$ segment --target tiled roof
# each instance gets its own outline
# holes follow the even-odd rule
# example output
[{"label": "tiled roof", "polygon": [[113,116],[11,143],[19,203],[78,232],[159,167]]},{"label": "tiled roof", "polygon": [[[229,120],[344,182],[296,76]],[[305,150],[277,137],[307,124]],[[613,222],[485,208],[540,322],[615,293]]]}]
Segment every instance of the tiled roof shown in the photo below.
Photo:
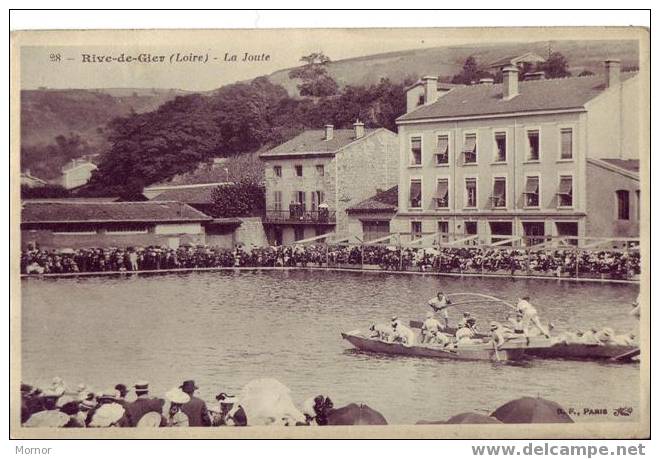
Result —
[{"label": "tiled roof", "polygon": [[22,204],[21,223],[75,223],[85,222],[89,223],[100,222],[170,222],[193,221],[210,221],[211,217],[185,204],[177,202],[108,202],[101,203],[79,202],[34,202],[24,201]]},{"label": "tiled roof", "polygon": [[[519,94],[508,100],[502,100],[502,84],[480,84],[455,88],[448,92],[434,103],[414,110],[398,118],[401,121],[468,116],[478,116],[546,110],[577,109],[583,108],[586,103],[604,91],[605,87],[603,75],[527,81],[519,81]],[[635,72],[621,73],[621,80],[625,81],[635,75]]]},{"label": "tiled roof", "polygon": [[532,52],[528,52],[520,55],[510,56],[503,58],[491,63],[488,67],[492,68],[495,67],[501,67],[514,64],[517,62],[528,62],[532,63],[539,62],[545,62],[544,58]]},{"label": "tiled roof", "polygon": [[[325,130],[320,129],[316,130],[307,130],[290,140],[260,155],[262,157],[281,156],[295,154],[326,153],[334,153],[356,140],[354,130],[352,129],[334,129],[332,140],[325,140]],[[365,129],[365,133],[364,138],[379,129]]]},{"label": "tiled roof", "polygon": [[214,183],[203,186],[198,186],[187,188],[174,188],[164,191],[150,200],[155,201],[174,201],[197,204],[204,204],[213,202],[212,195],[213,190],[217,188],[220,184]]},{"label": "tiled roof", "polygon": [[600,159],[605,162],[626,170],[633,172],[639,172],[639,160],[633,159],[626,160],[620,159]]},{"label": "tiled roof", "polygon": [[346,212],[370,212],[389,211],[393,212],[396,211],[398,204],[398,186],[395,186],[387,190],[381,192],[355,205],[348,208]]}]

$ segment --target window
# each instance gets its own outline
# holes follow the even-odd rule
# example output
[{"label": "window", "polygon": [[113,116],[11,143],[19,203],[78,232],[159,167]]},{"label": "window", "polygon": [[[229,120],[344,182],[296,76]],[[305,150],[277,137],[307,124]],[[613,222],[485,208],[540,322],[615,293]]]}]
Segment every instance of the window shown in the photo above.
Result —
[{"label": "window", "polygon": [[527,130],[528,148],[527,161],[538,161],[540,156],[540,152],[539,145],[540,147],[539,134],[539,130],[532,130],[528,131]]},{"label": "window", "polygon": [[316,165],[316,169],[318,177],[319,176],[324,176],[324,165]]},{"label": "window", "polygon": [[506,178],[499,177],[494,179],[493,184],[493,190],[492,199],[493,207],[506,207]]},{"label": "window", "polygon": [[282,177],[282,167],[280,166],[275,166],[273,167],[274,175],[277,177]]},{"label": "window", "polygon": [[449,208],[449,180],[445,178],[437,180],[437,188],[435,198],[437,208]]},{"label": "window", "polygon": [[640,190],[636,190],[635,192],[636,194],[637,214],[637,218],[638,220],[641,219],[642,210],[641,203]]},{"label": "window", "polygon": [[449,233],[449,222],[447,221],[438,221],[438,232],[441,234],[445,234],[445,235]]},{"label": "window", "polygon": [[281,211],[282,209],[282,192],[280,191],[274,191],[273,197],[274,205],[274,210]]},{"label": "window", "polygon": [[93,225],[85,224],[75,224],[64,224],[58,225],[54,227],[52,232],[53,234],[72,235],[93,235],[97,233],[96,229]]},{"label": "window", "polygon": [[507,156],[506,147],[506,132],[495,132],[495,155],[494,162],[506,162],[506,154]]},{"label": "window", "polygon": [[422,165],[422,138],[418,136],[415,137],[411,137],[410,154],[411,152],[410,159],[410,165]]},{"label": "window", "polygon": [[304,226],[296,225],[294,227],[294,237],[295,241],[299,241],[304,239]]},{"label": "window", "polygon": [[386,220],[376,220],[372,221],[368,220],[362,222],[363,236],[363,240],[366,242],[377,240],[389,235],[390,233],[390,222]]},{"label": "window", "polygon": [[467,221],[464,223],[465,227],[465,234],[468,235],[476,235],[477,233],[477,222],[475,221]]},{"label": "window", "polygon": [[134,224],[114,224],[107,228],[106,233],[111,235],[118,234],[116,235],[127,234],[145,234],[149,231],[146,225]]},{"label": "window", "polygon": [[439,135],[437,138],[437,148],[435,156],[437,165],[447,165],[449,162],[449,135]]},{"label": "window", "polygon": [[560,131],[561,142],[561,146],[560,159],[573,159],[573,132],[572,128],[562,128]]},{"label": "window", "polygon": [[557,194],[559,199],[559,207],[572,207],[573,203],[572,176],[560,176],[560,180],[559,187]]},{"label": "window", "polygon": [[525,237],[526,245],[530,246],[540,244],[545,241],[545,222],[522,222],[523,232]]},{"label": "window", "polygon": [[477,178],[466,178],[465,181],[465,186],[466,196],[465,207],[477,207]]},{"label": "window", "polygon": [[476,133],[471,133],[469,134],[465,134],[464,141],[463,149],[462,150],[464,158],[464,164],[473,164],[477,162],[477,137]]},{"label": "window", "polygon": [[539,207],[539,176],[528,176],[526,179],[525,188],[523,192],[524,198],[524,207]]},{"label": "window", "polygon": [[420,94],[418,98],[417,105],[418,106],[424,105],[425,101],[425,97],[424,94]]},{"label": "window", "polygon": [[629,220],[630,213],[629,212],[629,192],[626,190],[616,190],[617,208],[617,216],[619,220]]},{"label": "window", "polygon": [[324,192],[322,191],[313,191],[311,195],[312,199],[311,206],[311,210],[314,211],[318,210],[318,206],[322,203],[324,202]]},{"label": "window", "polygon": [[420,221],[412,221],[411,224],[411,239],[416,240],[414,239],[418,239],[422,237],[422,222]]},{"label": "window", "polygon": [[295,165],[296,176],[301,177],[303,176],[303,166],[301,165]]},{"label": "window", "polygon": [[422,184],[420,179],[412,179],[410,183],[410,187],[409,206],[412,208],[422,208]]}]

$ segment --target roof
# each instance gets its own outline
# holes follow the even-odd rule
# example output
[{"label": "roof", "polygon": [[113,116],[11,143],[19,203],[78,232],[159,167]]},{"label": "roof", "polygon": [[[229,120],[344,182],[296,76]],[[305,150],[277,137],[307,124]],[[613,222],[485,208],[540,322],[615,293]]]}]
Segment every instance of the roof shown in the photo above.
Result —
[{"label": "roof", "polygon": [[55,201],[51,202],[37,201],[39,202],[22,201],[21,223],[89,223],[112,222],[180,222],[185,221],[192,222],[211,221],[210,217],[186,204],[175,202],[61,202]]},{"label": "roof", "polygon": [[541,62],[545,62],[545,59],[537,54],[532,52],[528,52],[523,54],[514,56],[509,56],[498,60],[489,64],[488,68],[497,68],[509,65],[514,65],[520,62],[527,62],[532,63]]},{"label": "roof", "polygon": [[175,201],[187,203],[200,204],[213,203],[212,196],[213,190],[217,188],[221,184],[215,183],[200,186],[184,187],[178,187],[165,190],[151,199],[151,201]]},{"label": "roof", "polygon": [[[465,86],[462,84],[458,84],[443,82],[438,79],[441,77],[438,77],[437,88],[438,90],[443,91],[447,91],[454,88],[462,86]],[[416,82],[405,88],[405,92],[413,88],[418,86],[423,85],[423,81],[421,79],[416,81]]]},{"label": "roof", "polygon": [[[505,101],[502,97],[502,84],[481,84],[457,87],[449,91],[435,102],[418,108],[398,118],[397,121],[402,121],[471,116],[480,116],[549,110],[584,109],[584,105],[592,99],[601,94],[605,89],[605,84],[602,75],[526,81],[519,81],[519,95]],[[621,73],[621,82],[636,76],[636,72]]]},{"label": "roof", "polygon": [[611,158],[613,159],[599,158],[587,158],[587,162],[607,170],[633,179],[639,181],[639,160],[629,159],[628,160]]},{"label": "roof", "polygon": [[355,139],[355,134],[353,129],[334,129],[332,140],[325,140],[325,129],[311,130],[307,130],[286,142],[260,155],[260,157],[272,157],[294,155],[317,154],[321,153],[330,154],[334,154],[348,145],[357,140],[361,140],[381,129],[391,133],[391,132],[383,128],[377,129],[365,129],[365,135],[359,139]]},{"label": "roof", "polygon": [[622,159],[607,159],[603,158],[600,160],[615,166],[632,172],[639,172],[639,159],[630,159],[626,160]]},{"label": "roof", "polygon": [[397,210],[398,202],[398,186],[395,186],[387,190],[380,192],[373,196],[355,205],[348,208],[346,212],[352,212],[356,213],[361,212],[394,212]]},{"label": "roof", "polygon": [[86,202],[89,203],[114,202],[119,201],[120,197],[114,196],[116,197],[78,197],[56,198],[27,198],[23,200],[23,202],[36,203],[82,203]]}]

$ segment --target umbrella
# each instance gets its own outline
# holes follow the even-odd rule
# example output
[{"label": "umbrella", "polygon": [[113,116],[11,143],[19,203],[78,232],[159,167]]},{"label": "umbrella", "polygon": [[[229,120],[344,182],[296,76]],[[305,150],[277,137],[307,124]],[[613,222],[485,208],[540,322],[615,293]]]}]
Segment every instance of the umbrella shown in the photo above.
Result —
[{"label": "umbrella", "polygon": [[453,416],[446,421],[418,421],[416,424],[420,425],[425,424],[498,424],[502,422],[492,417],[477,413],[471,412],[466,412]]},{"label": "umbrella", "polygon": [[161,413],[151,411],[147,413],[141,417],[137,424],[137,427],[155,428],[160,426],[162,419]]},{"label": "umbrella", "polygon": [[46,411],[41,411],[33,414],[24,424],[25,427],[61,427],[69,423],[70,417],[64,413],[58,410],[48,410]]},{"label": "umbrella", "polygon": [[491,415],[504,423],[572,423],[574,422],[562,407],[555,402],[538,397],[522,397],[522,398],[510,401],[496,409]]},{"label": "umbrella", "polygon": [[241,404],[247,415],[250,425],[259,425],[280,424],[285,420],[292,425],[298,422],[305,422],[305,416],[297,409],[292,400],[289,388],[277,380],[270,378],[253,380],[244,386],[239,397]]}]

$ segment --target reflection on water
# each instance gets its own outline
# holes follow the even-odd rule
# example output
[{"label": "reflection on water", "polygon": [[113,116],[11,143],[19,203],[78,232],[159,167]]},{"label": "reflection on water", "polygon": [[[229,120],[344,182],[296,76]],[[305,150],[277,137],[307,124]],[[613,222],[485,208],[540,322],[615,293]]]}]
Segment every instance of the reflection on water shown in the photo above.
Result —
[{"label": "reflection on water", "polygon": [[[637,332],[638,321],[627,314],[638,290],[637,286],[563,282],[555,280],[488,279],[364,273],[308,271],[258,271],[250,272],[212,272],[163,275],[56,279],[28,279],[22,281],[23,307],[22,311],[23,381],[46,385],[57,374],[71,386],[83,382],[97,389],[147,378],[158,395],[188,379],[196,379],[202,397],[211,401],[219,391],[234,393],[254,377],[275,377],[291,388],[296,403],[316,394],[329,395],[337,405],[363,401],[382,412],[391,423],[413,423],[420,419],[439,420],[470,409],[488,413],[510,399],[528,395],[549,398],[569,409],[606,408],[609,413],[621,406],[634,407],[633,420],[639,409],[639,365],[540,360],[511,364],[423,359],[375,355],[356,352],[340,336],[340,332],[365,327],[373,320],[388,320],[394,313],[404,320],[421,318],[427,310],[424,303],[440,289],[446,292],[474,292],[490,294],[514,301],[517,296],[528,294],[544,319],[554,322],[556,329],[611,326],[618,332]],[[506,307],[478,303],[470,310],[485,329],[488,320],[505,318]],[[580,421],[621,420],[610,415],[606,417],[580,417]]]}]

